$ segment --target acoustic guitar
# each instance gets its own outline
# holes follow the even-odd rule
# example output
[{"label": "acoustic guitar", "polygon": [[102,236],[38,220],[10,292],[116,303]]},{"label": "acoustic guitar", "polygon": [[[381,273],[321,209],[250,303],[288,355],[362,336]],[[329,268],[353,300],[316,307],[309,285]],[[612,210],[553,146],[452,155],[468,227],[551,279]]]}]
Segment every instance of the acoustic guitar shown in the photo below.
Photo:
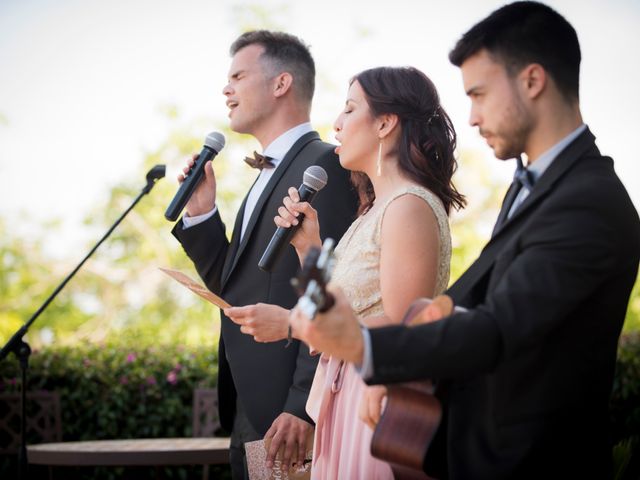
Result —
[{"label": "acoustic guitar", "polygon": [[[434,479],[423,472],[423,464],[425,457],[440,423],[442,415],[441,404],[434,394],[434,385],[429,381],[387,385],[387,403],[373,434],[371,445],[371,451],[374,456],[389,463],[393,471],[395,480],[417,480]],[[417,325],[437,320],[451,314],[454,308],[451,298],[444,294],[433,299],[419,299],[414,302],[405,315],[403,323],[410,326]]]},{"label": "acoustic guitar", "polygon": [[[436,480],[423,473],[423,463],[425,456],[441,420],[442,409],[439,400],[434,396],[433,385],[428,381],[388,385],[387,403],[374,432],[371,445],[371,451],[374,456],[390,464],[396,480]],[[334,243],[333,239],[326,239],[321,249],[314,247],[310,249],[297,276],[291,282],[299,296],[298,305],[309,319],[313,319],[317,313],[327,311],[334,305],[334,299],[326,290],[326,285],[330,280],[335,260],[333,253]],[[430,322],[451,314],[454,308],[451,298],[444,294],[433,299],[419,299],[413,303],[403,319],[403,323],[410,326]]]}]

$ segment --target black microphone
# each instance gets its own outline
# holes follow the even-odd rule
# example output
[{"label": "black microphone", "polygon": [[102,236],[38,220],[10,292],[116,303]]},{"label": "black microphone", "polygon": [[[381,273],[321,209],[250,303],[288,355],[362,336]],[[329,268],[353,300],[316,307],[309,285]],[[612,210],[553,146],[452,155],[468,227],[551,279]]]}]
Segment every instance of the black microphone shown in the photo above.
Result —
[{"label": "black microphone", "polygon": [[[264,271],[270,272],[288,244],[295,231],[299,228],[304,218],[302,213],[298,218],[298,225],[292,226],[288,228],[280,227],[277,228],[259,262],[258,265]],[[320,166],[314,165],[307,168],[303,175],[303,182],[298,191],[300,198],[300,202],[307,202],[311,203],[315,197],[316,193],[326,185],[328,177],[326,171]]]},{"label": "black microphone", "polygon": [[204,167],[207,162],[212,159],[221,151],[225,144],[225,138],[221,133],[215,132],[211,132],[206,137],[203,148],[194,164],[186,175],[176,194],[165,212],[165,218],[171,221],[175,221],[178,217],[190,198],[194,190],[204,175]]}]

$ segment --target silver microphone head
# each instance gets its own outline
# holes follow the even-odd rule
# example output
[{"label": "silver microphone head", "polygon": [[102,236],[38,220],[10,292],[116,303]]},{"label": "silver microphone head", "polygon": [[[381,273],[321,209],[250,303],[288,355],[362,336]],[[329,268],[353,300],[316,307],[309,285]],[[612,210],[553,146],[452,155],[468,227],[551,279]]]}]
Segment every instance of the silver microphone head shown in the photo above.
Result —
[{"label": "silver microphone head", "polygon": [[303,175],[303,183],[317,192],[326,186],[328,180],[328,176],[325,170],[321,167],[316,165],[312,165],[306,169]]},{"label": "silver microphone head", "polygon": [[209,148],[212,149],[218,153],[222,150],[225,145],[225,139],[224,135],[218,132],[212,132],[207,135],[204,142],[204,145]]}]

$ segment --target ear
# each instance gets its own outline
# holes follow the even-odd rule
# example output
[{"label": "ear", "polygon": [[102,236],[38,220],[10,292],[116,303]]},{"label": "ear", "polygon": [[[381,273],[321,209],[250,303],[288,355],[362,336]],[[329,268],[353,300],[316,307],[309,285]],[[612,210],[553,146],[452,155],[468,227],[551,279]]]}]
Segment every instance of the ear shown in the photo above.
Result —
[{"label": "ear", "polygon": [[383,114],[376,118],[377,122],[378,138],[382,139],[388,136],[392,132],[393,132],[398,124],[399,120],[397,114]]},{"label": "ear", "polygon": [[547,82],[548,81],[545,69],[540,64],[534,63],[528,65],[521,71],[519,76],[521,81],[521,84],[526,95],[531,99],[535,99],[545,90]]},{"label": "ear", "polygon": [[293,81],[293,76],[287,72],[283,72],[274,78],[273,88],[273,92],[275,97],[280,97],[284,95],[291,89]]}]

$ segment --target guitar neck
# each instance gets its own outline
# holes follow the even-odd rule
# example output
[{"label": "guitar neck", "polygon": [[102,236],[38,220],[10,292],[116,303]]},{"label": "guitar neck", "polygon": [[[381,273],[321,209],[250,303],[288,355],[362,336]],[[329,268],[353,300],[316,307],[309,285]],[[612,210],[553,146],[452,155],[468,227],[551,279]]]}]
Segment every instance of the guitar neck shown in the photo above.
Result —
[{"label": "guitar neck", "polygon": [[311,248],[304,261],[302,269],[298,276],[293,281],[294,287],[300,292],[301,296],[298,302],[298,307],[304,312],[306,316],[312,320],[318,312],[322,313],[328,310],[334,305],[335,301],[334,297],[326,290],[326,285],[330,279],[335,260],[333,255],[334,241],[328,237],[323,244],[322,249],[315,248]]},{"label": "guitar neck", "polygon": [[334,297],[323,287],[325,286],[320,287],[314,279],[309,284],[307,291],[298,301],[298,306],[309,319],[314,320],[316,313],[323,313],[329,310],[334,305],[335,301]]}]

